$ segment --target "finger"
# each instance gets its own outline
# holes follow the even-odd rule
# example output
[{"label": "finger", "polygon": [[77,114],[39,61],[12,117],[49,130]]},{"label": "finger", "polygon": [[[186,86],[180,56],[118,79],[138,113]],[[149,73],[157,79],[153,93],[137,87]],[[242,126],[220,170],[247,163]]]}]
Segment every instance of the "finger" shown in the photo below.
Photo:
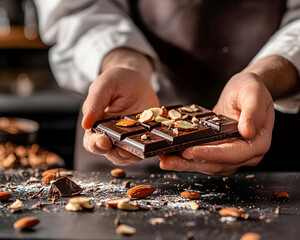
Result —
[{"label": "finger", "polygon": [[122,157],[119,153],[121,148],[115,147],[113,148],[105,154],[105,155],[109,161],[110,160],[113,164],[123,166],[128,165],[141,161],[142,159],[137,157],[137,156],[131,154],[126,157],[127,158]]},{"label": "finger", "polygon": [[181,153],[182,157],[188,159],[203,160],[203,159],[209,162],[229,164],[234,165],[243,163],[250,159],[257,156],[258,157],[263,156],[268,150],[270,146],[270,136],[267,137],[267,133],[268,133],[266,129],[261,129],[260,134],[251,141],[240,139],[233,142],[222,143],[218,144],[209,144],[191,147],[186,149]]},{"label": "finger", "polygon": [[83,113],[82,126],[84,129],[88,129],[92,128],[96,121],[102,119],[103,119],[105,109],[110,103],[113,97],[113,91],[111,91],[111,85],[107,84],[107,81],[103,82],[100,75],[92,85],[90,86],[88,94],[86,99],[83,105],[82,111]]},{"label": "finger", "polygon": [[90,130],[86,130],[84,136],[83,141],[83,145],[87,151],[91,152],[92,153],[100,155],[104,154],[112,148],[112,144],[109,138],[104,134],[99,133],[95,133]]},{"label": "finger", "polygon": [[195,161],[197,160],[188,160],[181,157],[177,155],[160,155],[159,158],[161,160],[160,165],[161,169],[167,170],[182,171],[186,171],[199,172],[207,174],[218,175],[228,175],[233,173],[237,170],[238,166],[235,166],[226,164],[222,164],[212,163],[205,160]]},{"label": "finger", "polygon": [[[237,99],[241,112],[239,120],[238,129],[241,134],[244,138],[251,139],[255,136],[256,132],[263,127],[265,122],[267,109],[272,102],[271,97],[269,93],[263,84],[257,81],[250,85],[246,88],[243,88],[239,94]],[[251,94],[255,92],[257,94]]]}]

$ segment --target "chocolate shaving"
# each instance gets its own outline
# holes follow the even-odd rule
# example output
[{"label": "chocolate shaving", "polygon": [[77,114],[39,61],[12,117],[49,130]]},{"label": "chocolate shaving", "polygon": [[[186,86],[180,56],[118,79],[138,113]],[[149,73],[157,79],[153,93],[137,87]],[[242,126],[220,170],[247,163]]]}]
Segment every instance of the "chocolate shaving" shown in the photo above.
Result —
[{"label": "chocolate shaving", "polygon": [[49,190],[48,197],[54,197],[71,196],[75,196],[80,194],[83,190],[83,189],[74,182],[67,177],[63,177],[58,179],[57,180],[52,182]]}]

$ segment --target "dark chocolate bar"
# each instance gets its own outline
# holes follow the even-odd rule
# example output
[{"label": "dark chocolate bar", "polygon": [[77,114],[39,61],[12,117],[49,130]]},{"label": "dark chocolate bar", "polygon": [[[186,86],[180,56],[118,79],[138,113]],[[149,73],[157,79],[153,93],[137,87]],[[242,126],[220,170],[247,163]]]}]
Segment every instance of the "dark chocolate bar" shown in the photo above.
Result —
[{"label": "dark chocolate bar", "polygon": [[236,137],[240,137],[237,127],[238,123],[237,121],[223,115],[219,115],[209,110],[198,105],[193,104],[186,106],[179,105],[145,110],[143,113],[130,114],[123,117],[101,120],[95,123],[93,129],[97,132],[105,133],[111,140],[113,144],[124,149],[141,158],[145,158],[167,153],[180,151],[188,147],[210,142]]}]

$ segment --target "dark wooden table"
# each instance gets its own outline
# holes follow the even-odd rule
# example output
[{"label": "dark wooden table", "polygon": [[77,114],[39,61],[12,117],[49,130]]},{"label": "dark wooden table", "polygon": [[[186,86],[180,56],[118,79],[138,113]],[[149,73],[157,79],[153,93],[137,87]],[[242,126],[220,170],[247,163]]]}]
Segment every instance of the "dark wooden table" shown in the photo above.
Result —
[{"label": "dark wooden table", "polygon": [[[300,235],[300,172],[273,172],[239,173],[228,177],[212,176],[196,173],[179,173],[154,171],[147,171],[139,172],[127,170],[127,179],[115,179],[108,174],[110,169],[104,171],[87,174],[74,173],[72,179],[85,189],[82,195],[89,197],[95,205],[94,211],[76,212],[67,212],[62,204],[69,200],[64,197],[58,199],[58,204],[52,204],[48,199],[45,193],[43,198],[30,199],[26,193],[33,193],[44,187],[46,194],[49,186],[40,183],[32,184],[25,184],[31,175],[41,179],[40,172],[31,169],[29,170],[12,170],[0,171],[0,191],[9,191],[14,196],[9,201],[0,203],[0,239],[119,239],[123,238],[130,239],[185,239],[187,232],[193,233],[194,239],[239,239],[245,232],[255,232],[260,234],[263,240],[290,239],[299,239]],[[150,184],[157,189],[151,197],[138,201],[144,209],[133,212],[105,208],[105,200],[126,196],[127,189],[123,188],[121,183],[128,179],[133,185],[144,184]],[[226,220],[219,215],[218,208],[230,206],[243,208],[249,215],[249,219],[239,219],[235,221]],[[16,231],[13,227],[13,223],[18,219],[28,215],[39,217],[40,223],[33,231],[25,232]],[[197,211],[190,209],[187,199],[180,197],[180,191],[191,189],[199,192],[203,195],[199,201],[201,209]],[[115,231],[114,219],[120,215],[120,221],[136,228],[136,234],[130,237],[119,236]],[[274,201],[272,194],[274,190],[283,190],[290,194],[289,200],[285,202]],[[8,206],[17,198],[25,200],[22,212],[11,213]],[[148,220],[158,217],[164,218],[165,222],[161,224],[153,225]],[[275,210],[278,205],[282,211],[276,215]],[[38,202],[43,203],[41,208],[35,207]],[[151,210],[150,206],[155,206],[158,210]],[[102,203],[102,206],[97,206],[96,203]]]}]

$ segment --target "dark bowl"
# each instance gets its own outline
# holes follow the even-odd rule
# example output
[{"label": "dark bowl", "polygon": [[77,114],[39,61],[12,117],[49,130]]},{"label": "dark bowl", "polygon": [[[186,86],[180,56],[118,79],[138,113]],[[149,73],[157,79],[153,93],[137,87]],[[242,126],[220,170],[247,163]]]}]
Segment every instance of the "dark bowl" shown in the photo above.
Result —
[{"label": "dark bowl", "polygon": [[14,118],[0,117],[0,143],[8,142],[8,141],[16,144],[29,145],[37,142],[37,135],[39,128],[39,124],[36,122],[32,120],[20,118]]}]

